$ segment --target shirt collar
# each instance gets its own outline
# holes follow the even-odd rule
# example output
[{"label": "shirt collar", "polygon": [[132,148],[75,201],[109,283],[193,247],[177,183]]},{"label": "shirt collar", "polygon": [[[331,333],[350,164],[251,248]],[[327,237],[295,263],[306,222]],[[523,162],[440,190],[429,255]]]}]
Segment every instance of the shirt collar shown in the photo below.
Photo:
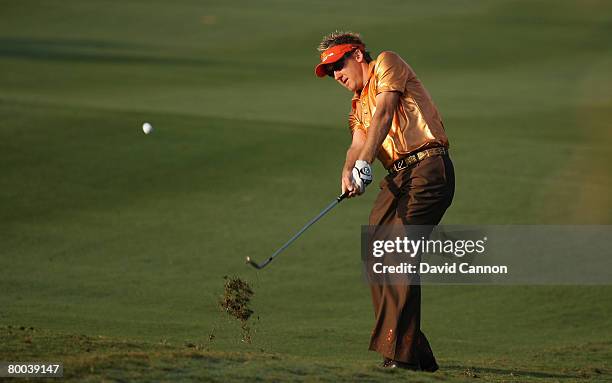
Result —
[{"label": "shirt collar", "polygon": [[369,64],[368,71],[368,77],[366,80],[362,89],[359,93],[355,92],[351,101],[352,103],[353,108],[354,108],[357,101],[359,101],[361,94],[364,88],[365,89],[373,75],[375,64],[376,66],[376,60],[372,60]]}]

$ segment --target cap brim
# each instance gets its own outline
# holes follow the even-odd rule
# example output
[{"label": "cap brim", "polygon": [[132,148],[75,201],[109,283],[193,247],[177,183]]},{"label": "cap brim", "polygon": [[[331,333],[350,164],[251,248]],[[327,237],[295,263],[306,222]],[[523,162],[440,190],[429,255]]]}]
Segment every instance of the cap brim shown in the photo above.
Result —
[{"label": "cap brim", "polygon": [[319,77],[323,77],[327,76],[326,66],[330,64],[334,63],[342,59],[343,55],[336,55],[336,56],[328,60],[324,63],[319,63],[315,68],[315,74]]},{"label": "cap brim", "polygon": [[324,77],[327,75],[326,66],[327,64],[320,63],[316,66],[315,70],[315,74],[319,77]]}]

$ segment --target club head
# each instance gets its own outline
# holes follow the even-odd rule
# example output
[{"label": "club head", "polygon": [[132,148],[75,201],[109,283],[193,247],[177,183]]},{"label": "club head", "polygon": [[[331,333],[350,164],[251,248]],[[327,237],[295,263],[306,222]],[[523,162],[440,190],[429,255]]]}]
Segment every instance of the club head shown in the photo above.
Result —
[{"label": "club head", "polygon": [[251,265],[252,266],[257,269],[261,269],[261,267],[255,262],[249,257],[251,256],[247,256],[246,259],[246,263]]}]

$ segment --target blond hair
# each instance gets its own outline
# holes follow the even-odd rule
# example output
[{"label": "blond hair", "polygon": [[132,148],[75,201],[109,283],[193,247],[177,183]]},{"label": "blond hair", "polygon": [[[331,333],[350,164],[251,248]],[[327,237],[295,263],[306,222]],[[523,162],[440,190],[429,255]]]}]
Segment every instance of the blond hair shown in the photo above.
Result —
[{"label": "blond hair", "polygon": [[360,34],[348,31],[340,31],[336,30],[336,31],[324,36],[317,48],[318,52],[322,52],[333,46],[344,44],[351,44],[360,45],[364,47],[362,50],[365,58],[366,58],[366,62],[370,62],[372,59],[369,52],[365,50],[365,44],[361,38]]}]

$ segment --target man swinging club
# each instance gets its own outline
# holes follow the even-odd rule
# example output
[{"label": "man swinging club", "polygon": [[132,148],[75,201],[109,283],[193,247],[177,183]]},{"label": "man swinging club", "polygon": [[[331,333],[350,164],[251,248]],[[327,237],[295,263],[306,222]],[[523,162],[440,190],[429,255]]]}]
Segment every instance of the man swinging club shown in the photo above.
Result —
[{"label": "man swinging club", "polygon": [[[453,166],[448,153],[448,141],[440,115],[429,94],[411,67],[395,52],[385,51],[372,59],[359,35],[354,33],[336,32],[324,37],[319,46],[320,62],[314,70],[318,77],[328,76],[353,93],[351,112],[348,119],[352,140],[341,175],[342,192],[349,192],[348,198],[361,195],[373,179],[370,163],[377,157],[389,173],[380,184],[380,191],[370,214],[368,225],[437,225],[453,199],[455,183]],[[383,367],[430,371],[436,371],[438,366],[425,334],[420,330],[421,292],[419,283],[399,284],[384,284],[370,283],[375,315],[375,322],[369,348],[383,355]]]}]

